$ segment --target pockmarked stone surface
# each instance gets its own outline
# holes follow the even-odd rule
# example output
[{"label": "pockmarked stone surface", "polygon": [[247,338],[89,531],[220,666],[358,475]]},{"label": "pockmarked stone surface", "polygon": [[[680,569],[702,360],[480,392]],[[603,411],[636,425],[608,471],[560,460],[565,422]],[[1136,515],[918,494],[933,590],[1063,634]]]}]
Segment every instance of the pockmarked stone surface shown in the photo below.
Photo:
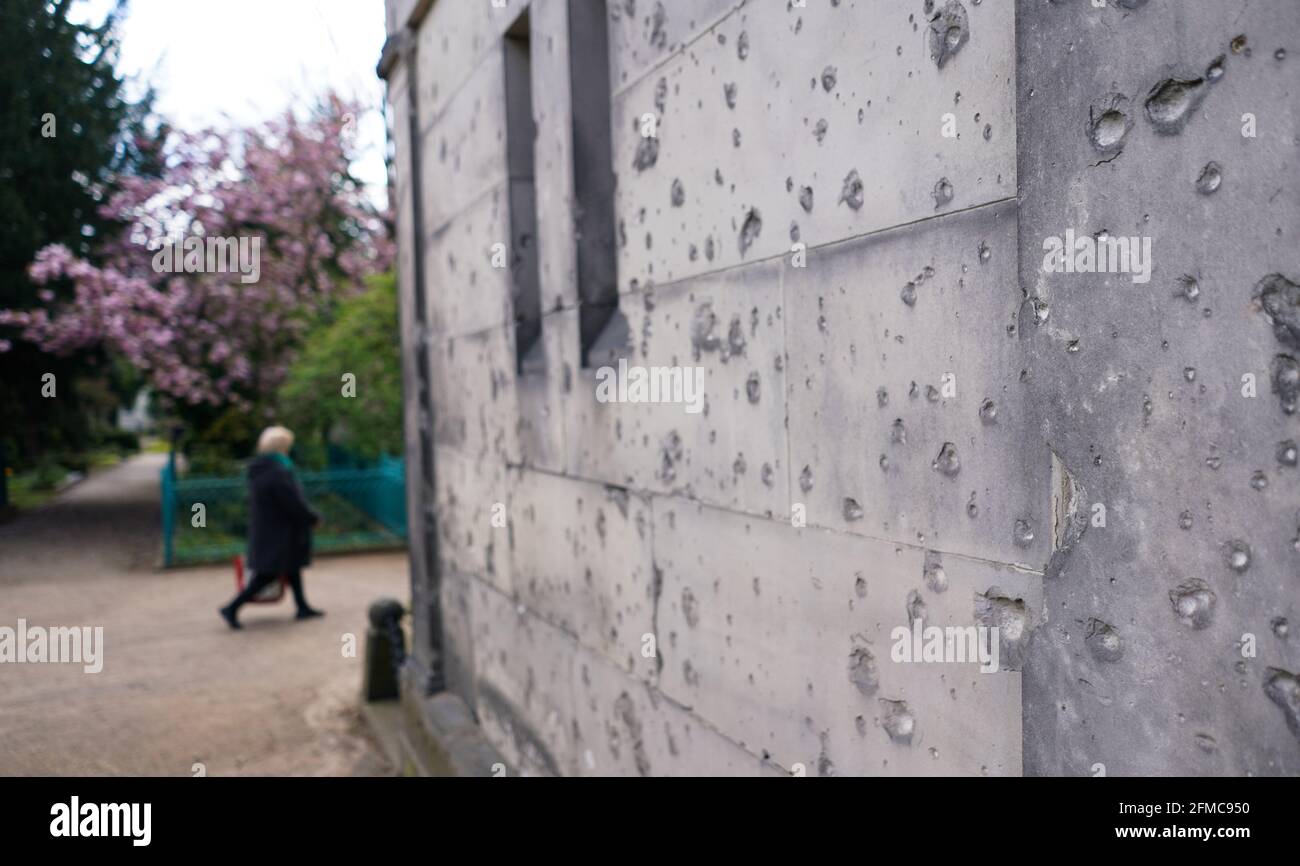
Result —
[{"label": "pockmarked stone surface", "polygon": [[[505,3],[389,1],[390,31],[415,28],[387,79],[395,143],[412,515],[413,660],[464,697],[515,774],[1300,775],[1297,708],[1300,498],[1295,491],[1300,394],[1299,101],[1300,6],[1287,0],[1065,2],[1061,0],[846,0],[810,3],[518,0]],[[512,175],[511,143],[533,135],[532,176]],[[530,80],[525,100],[514,61],[526,47]]]}]

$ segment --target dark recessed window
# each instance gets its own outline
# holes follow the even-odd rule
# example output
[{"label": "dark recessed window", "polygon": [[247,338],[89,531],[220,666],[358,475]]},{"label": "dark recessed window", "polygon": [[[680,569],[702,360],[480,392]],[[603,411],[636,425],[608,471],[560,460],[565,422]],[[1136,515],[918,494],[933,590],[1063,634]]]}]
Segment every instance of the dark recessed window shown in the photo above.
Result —
[{"label": "dark recessed window", "polygon": [[534,157],[536,130],[533,109],[530,62],[531,40],[529,17],[526,10],[508,30],[504,42],[504,77],[505,83],[510,241],[508,255],[512,278],[512,293],[516,338],[516,360],[519,371],[523,372],[525,359],[538,344],[541,333],[541,307],[539,277]]},{"label": "dark recessed window", "polygon": [[571,96],[577,284],[580,319],[582,367],[591,366],[592,348],[609,340],[600,338],[618,312],[618,298],[614,202],[615,178],[612,163],[611,100],[606,0],[569,0],[569,56]]}]

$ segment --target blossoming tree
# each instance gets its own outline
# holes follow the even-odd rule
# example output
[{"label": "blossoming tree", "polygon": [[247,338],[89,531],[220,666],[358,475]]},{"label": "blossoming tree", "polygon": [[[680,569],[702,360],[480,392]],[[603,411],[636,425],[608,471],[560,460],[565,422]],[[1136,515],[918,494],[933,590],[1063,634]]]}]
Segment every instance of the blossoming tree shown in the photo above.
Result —
[{"label": "blossoming tree", "polygon": [[[311,324],[327,317],[338,299],[362,290],[365,275],[389,268],[394,253],[385,221],[348,170],[353,153],[352,128],[361,108],[330,95],[305,120],[289,112],[259,127],[172,134],[161,178],[122,177],[100,211],[120,224],[120,230],[102,238],[94,263],[78,257],[62,244],[41,248],[29,270],[44,305],[31,309],[0,311],[0,324],[15,326],[20,337],[60,356],[100,345],[127,358],[179,415],[211,419],[227,409],[263,415]],[[260,238],[256,282],[233,266],[216,272],[155,269],[160,244],[179,235],[189,238]]]}]

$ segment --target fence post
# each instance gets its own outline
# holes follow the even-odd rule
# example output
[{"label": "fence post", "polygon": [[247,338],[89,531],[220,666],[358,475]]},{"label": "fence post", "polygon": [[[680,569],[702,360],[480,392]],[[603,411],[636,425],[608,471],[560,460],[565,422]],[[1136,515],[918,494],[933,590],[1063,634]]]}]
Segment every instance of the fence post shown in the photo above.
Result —
[{"label": "fence post", "polygon": [[160,484],[161,488],[160,503],[163,540],[163,564],[165,568],[171,566],[173,559],[173,545],[175,510],[175,463],[173,451],[160,474]]}]

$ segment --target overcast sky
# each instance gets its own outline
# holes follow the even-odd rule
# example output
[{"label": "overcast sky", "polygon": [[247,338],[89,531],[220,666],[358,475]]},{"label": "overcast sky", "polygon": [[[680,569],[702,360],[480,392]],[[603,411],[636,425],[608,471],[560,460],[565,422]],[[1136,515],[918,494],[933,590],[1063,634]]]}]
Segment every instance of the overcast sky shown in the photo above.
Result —
[{"label": "overcast sky", "polygon": [[[354,175],[371,186],[376,200],[383,201],[386,179],[383,156],[385,130],[380,109],[384,90],[375,73],[385,35],[384,0],[130,0],[127,17],[121,27],[121,72],[153,84],[159,93],[155,109],[184,130],[224,124],[227,115],[237,124],[248,124],[276,115],[288,106],[309,107],[317,96],[331,87],[344,96],[352,96],[374,109],[358,121],[359,160],[353,165]],[[112,0],[80,0],[72,17],[98,22],[113,5]]]}]

